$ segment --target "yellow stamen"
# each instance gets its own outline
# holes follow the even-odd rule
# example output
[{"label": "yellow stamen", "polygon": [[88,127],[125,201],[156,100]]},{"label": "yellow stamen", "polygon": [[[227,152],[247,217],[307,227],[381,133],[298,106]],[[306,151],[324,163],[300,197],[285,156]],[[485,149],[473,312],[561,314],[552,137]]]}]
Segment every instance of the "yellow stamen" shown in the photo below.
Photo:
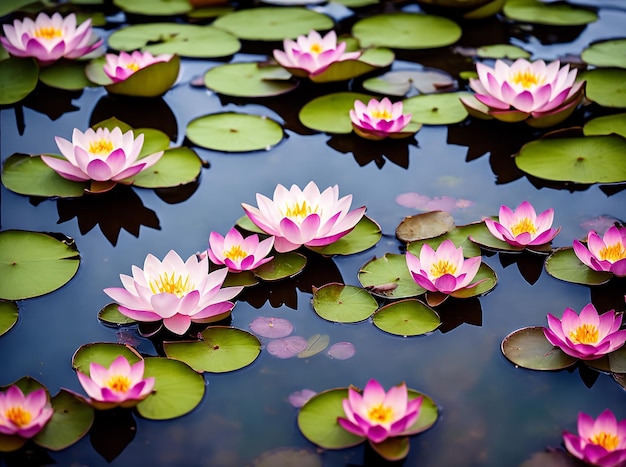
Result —
[{"label": "yellow stamen", "polygon": [[614,243],[616,244],[606,246],[600,250],[598,255],[600,260],[605,260],[609,261],[613,263],[619,260],[626,258],[626,250],[622,243]]},{"label": "yellow stamen", "polygon": [[522,233],[526,233],[535,234],[537,230],[535,224],[528,218],[521,218],[519,222],[511,227],[511,233],[516,236]]},{"label": "yellow stamen", "polygon": [[386,423],[390,422],[393,418],[393,413],[392,408],[381,405],[376,406],[371,408],[368,413],[368,418],[372,421],[379,423]]},{"label": "yellow stamen", "polygon": [[40,27],[34,31],[34,37],[42,39],[50,40],[63,37],[62,30],[51,26],[47,27]]},{"label": "yellow stamen", "polygon": [[574,330],[570,331],[569,337],[572,342],[576,344],[594,344],[598,342],[599,336],[598,330],[597,326],[590,324],[586,323],[581,325]]},{"label": "yellow stamen", "polygon": [[130,389],[131,383],[130,379],[126,376],[120,375],[112,375],[106,383],[106,386],[110,389],[116,392],[126,393]]},{"label": "yellow stamen", "polygon": [[541,77],[529,70],[519,71],[514,74],[513,75],[510,80],[512,83],[520,85],[525,89],[533,88],[544,82],[544,78]]},{"label": "yellow stamen", "polygon": [[224,256],[234,261],[240,260],[248,256],[247,252],[242,249],[240,245],[233,245],[228,251],[224,251]]},{"label": "yellow stamen", "polygon": [[89,152],[92,154],[106,155],[110,154],[113,150],[114,146],[110,140],[102,138],[95,141],[90,142],[89,147]]},{"label": "yellow stamen", "polygon": [[152,293],[171,293],[177,295],[179,298],[183,296],[188,292],[194,289],[194,285],[190,283],[190,279],[188,275],[184,276],[180,275],[173,271],[169,276],[166,271],[157,278],[149,282]]},{"label": "yellow stamen", "polygon": [[7,409],[4,414],[6,418],[12,422],[19,427],[23,427],[28,425],[32,418],[31,412],[26,410],[20,406],[12,406]]},{"label": "yellow stamen", "polygon": [[287,206],[284,216],[290,218],[303,219],[310,214],[318,211],[317,205],[313,208],[308,204],[306,200],[301,203],[296,203],[290,206]]},{"label": "yellow stamen", "polygon": [[385,110],[375,110],[371,112],[372,117],[377,118],[383,120],[388,120],[392,119],[392,115],[389,111]]},{"label": "yellow stamen", "polygon": [[457,270],[456,266],[452,264],[447,260],[440,260],[432,265],[430,271],[431,275],[436,278],[440,277],[446,274],[450,274],[454,275]]},{"label": "yellow stamen", "polygon": [[133,62],[126,64],[126,68],[131,70],[134,72],[138,71],[140,68],[140,67],[137,63]]},{"label": "yellow stamen", "polygon": [[603,432],[599,432],[594,435],[590,438],[591,443],[604,447],[606,450],[611,451],[615,450],[619,444],[619,438],[615,434]]},{"label": "yellow stamen", "polygon": [[322,46],[318,43],[313,43],[315,44],[311,44],[310,48],[310,52],[314,54],[318,54],[322,52],[323,50]]}]

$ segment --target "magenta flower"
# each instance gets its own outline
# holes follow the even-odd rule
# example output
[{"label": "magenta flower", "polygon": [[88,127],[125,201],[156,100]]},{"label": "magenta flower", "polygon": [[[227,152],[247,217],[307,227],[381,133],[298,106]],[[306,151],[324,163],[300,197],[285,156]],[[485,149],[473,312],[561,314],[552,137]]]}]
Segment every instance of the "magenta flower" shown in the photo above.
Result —
[{"label": "magenta flower", "polygon": [[487,227],[491,234],[500,240],[517,247],[521,247],[542,245],[551,241],[558,233],[560,229],[551,228],[555,211],[551,208],[543,212],[537,216],[534,208],[528,201],[524,201],[513,211],[505,205],[500,207],[499,216],[499,222],[488,218],[484,220]]},{"label": "magenta flower", "polygon": [[225,267],[208,274],[208,261],[206,257],[199,261],[194,254],[185,262],[172,249],[165,257],[162,262],[150,254],[146,257],[143,270],[136,266],[132,267],[133,278],[123,274],[119,275],[125,288],[107,288],[103,291],[119,304],[119,312],[139,322],[154,322],[162,320],[165,327],[174,334],[183,335],[193,323],[205,323],[213,321],[230,312],[234,306],[230,300],[240,293],[243,287],[231,287],[221,288],[228,271]]},{"label": "magenta flower", "polygon": [[90,398],[90,404],[99,409],[108,409],[120,406],[126,408],[133,407],[151,394],[155,383],[155,377],[144,378],[144,360],[140,360],[131,366],[125,356],[119,355],[108,368],[94,362],[90,363],[89,376],[79,371],[77,375],[80,383]]},{"label": "magenta flower", "polygon": [[348,399],[343,399],[342,403],[345,417],[338,417],[337,421],[342,428],[358,436],[367,437],[372,443],[380,443],[391,437],[404,435],[406,430],[416,421],[419,416],[423,397],[419,397],[409,401],[407,389],[405,383],[392,387],[387,393],[380,383],[374,379],[370,379],[364,389],[362,395],[350,386],[348,393]]},{"label": "magenta flower", "polygon": [[310,246],[323,246],[333,243],[350,232],[364,215],[365,207],[359,208],[349,211],[352,199],[351,194],[338,199],[339,190],[337,185],[327,188],[321,194],[315,182],[309,182],[303,191],[295,184],[288,190],[280,184],[275,188],[273,201],[261,194],[256,194],[258,208],[242,203],[243,208],[251,221],[266,233],[275,237],[274,246],[277,251],[281,253],[294,250],[303,245]]},{"label": "magenta flower", "polygon": [[103,68],[106,75],[115,83],[126,80],[130,76],[139,70],[155,63],[168,61],[174,56],[170,54],[162,54],[154,56],[149,52],[134,51],[130,54],[123,51],[118,55],[107,53],[105,57],[106,62]]},{"label": "magenta flower", "polygon": [[31,392],[26,396],[18,386],[14,385],[9,387],[6,391],[0,393],[0,433],[8,436],[17,435],[23,438],[31,438],[38,434],[54,414],[45,389],[41,388]]},{"label": "magenta flower", "polygon": [[410,122],[413,114],[403,114],[403,105],[401,101],[393,103],[386,97],[379,102],[375,99],[371,99],[367,105],[357,99],[354,103],[354,108],[349,111],[350,117],[354,131],[360,136],[367,139],[378,140],[388,137],[404,137],[414,133],[403,131]]},{"label": "magenta flower", "polygon": [[280,50],[273,50],[274,59],[282,66],[295,76],[304,77],[311,75],[318,75],[327,69],[331,64],[335,62],[353,59],[357,59],[361,56],[361,51],[345,53],[346,43],[342,42],[337,43],[337,37],[335,31],[332,30],[323,37],[316,31],[312,30],[308,36],[300,35],[296,41],[288,39],[284,39],[284,51]]},{"label": "magenta flower", "polygon": [[626,420],[617,421],[616,417],[610,410],[606,409],[595,420],[587,414],[580,412],[578,418],[578,435],[567,432],[563,433],[564,443],[569,453],[590,465],[600,467],[616,467],[623,466],[626,461]]},{"label": "magenta flower", "polygon": [[456,248],[452,240],[445,240],[439,246],[436,251],[427,244],[422,245],[419,258],[409,252],[406,253],[406,262],[414,280],[421,287],[429,291],[450,294],[461,289],[474,287],[482,281],[471,283],[478,271],[481,263],[481,256],[464,259],[462,247]]},{"label": "magenta flower", "polygon": [[87,20],[77,27],[75,14],[73,13],[64,18],[59,13],[55,13],[50,17],[41,11],[34,21],[29,18],[24,18],[23,21],[16,19],[12,25],[3,25],[5,37],[0,37],[0,41],[9,54],[18,57],[34,57],[42,65],[49,64],[61,58],[75,59],[90,53],[102,44],[102,39],[94,40],[91,27],[91,19]]},{"label": "magenta flower", "polygon": [[549,313],[547,316],[549,328],[543,328],[544,334],[550,343],[559,348],[568,355],[585,360],[591,360],[599,358],[623,346],[626,341],[626,330],[620,330],[623,315],[616,313],[612,310],[599,315],[595,307],[590,303],[581,310],[580,315],[570,308],[566,308],[561,321]]},{"label": "magenta flower", "polygon": [[586,248],[579,240],[574,240],[573,247],[575,253],[582,263],[596,271],[605,271],[610,272],[619,277],[626,277],[626,228],[613,225],[606,232],[602,239],[594,230],[588,233]]},{"label": "magenta flower", "polygon": [[211,232],[209,239],[209,248],[207,251],[209,258],[214,264],[227,266],[229,271],[236,273],[247,270],[252,270],[272,260],[274,257],[267,257],[273,246],[274,238],[270,237],[260,242],[258,235],[254,234],[249,236],[244,239],[240,232],[236,229],[232,228],[225,237],[216,232]]}]

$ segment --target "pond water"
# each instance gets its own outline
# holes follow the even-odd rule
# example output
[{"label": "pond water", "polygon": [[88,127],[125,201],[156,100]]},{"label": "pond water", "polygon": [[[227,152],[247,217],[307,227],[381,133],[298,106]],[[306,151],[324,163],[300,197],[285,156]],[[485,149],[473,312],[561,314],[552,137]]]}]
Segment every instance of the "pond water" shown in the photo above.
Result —
[{"label": "pond water", "polygon": [[[14,153],[36,154],[57,151],[53,139],[115,115],[135,126],[166,127],[176,144],[185,144],[185,127],[192,118],[224,110],[266,115],[284,124],[286,139],[265,152],[227,153],[194,148],[207,163],[196,186],[175,190],[118,189],[101,203],[96,196],[73,200],[34,200],[1,187],[1,228],[62,233],[75,239],[82,259],[77,275],[65,286],[50,294],[19,302],[20,318],[15,327],[0,338],[0,386],[27,375],[36,378],[54,394],[62,387],[83,394],[70,361],[77,348],[90,342],[128,342],[147,355],[157,354],[154,344],[131,329],[112,329],[97,321],[97,311],[111,301],[101,289],[119,285],[119,273],[129,274],[132,265],[141,265],[149,252],[161,258],[172,248],[185,258],[206,248],[210,231],[226,233],[243,213],[241,202],[255,205],[256,192],[271,196],[277,183],[303,186],[313,179],[321,189],[337,183],[341,195],[353,194],[353,206],[367,206],[367,215],[379,224],[384,235],[376,247],[359,254],[314,262],[301,277],[246,292],[236,304],[230,324],[245,330],[257,316],[288,318],[295,326],[295,335],[329,334],[331,343],[353,342],[357,353],[346,361],[329,358],[324,352],[308,358],[277,359],[264,350],[252,365],[228,374],[204,374],[207,391],[200,405],[187,415],[171,421],[154,421],[135,416],[134,438],[108,461],[89,435],[63,452],[29,451],[0,456],[0,464],[127,465],[138,462],[153,465],[226,466],[250,465],[266,452],[292,446],[318,452],[323,466],[380,465],[363,446],[337,451],[319,451],[300,434],[296,424],[297,410],[287,401],[290,393],[307,388],[317,392],[353,384],[362,388],[370,377],[378,379],[386,388],[401,382],[432,397],[440,408],[440,417],[432,429],[413,437],[405,466],[515,466],[548,447],[560,447],[563,430],[575,431],[579,410],[595,416],[608,407],[621,419],[626,418],[623,389],[609,376],[581,367],[552,373],[515,368],[500,352],[500,343],[507,334],[523,326],[545,326],[547,312],[560,317],[566,306],[578,310],[591,301],[600,309],[624,310],[623,281],[592,289],[551,278],[543,269],[543,257],[484,254],[482,259],[497,272],[498,284],[490,293],[471,302],[456,301],[442,312],[443,327],[429,335],[405,338],[383,333],[368,320],[354,324],[336,324],[323,320],[311,309],[312,287],[336,281],[359,286],[356,273],[371,258],[404,251],[394,232],[402,218],[422,211],[399,204],[395,198],[408,193],[470,201],[451,211],[458,226],[497,214],[501,205],[515,206],[527,199],[540,211],[555,208],[555,226],[563,226],[553,246],[570,246],[603,216],[624,218],[625,193],[616,188],[557,186],[525,177],[510,158],[524,144],[543,133],[523,126],[471,120],[448,126],[424,126],[412,140],[396,143],[363,143],[354,135],[340,137],[309,131],[297,122],[298,106],[316,95],[315,85],[307,84],[288,96],[255,100],[225,98],[189,83],[220,61],[184,60],[178,84],[149,110],[141,101],[128,105],[108,96],[102,87],[73,94],[41,87],[25,103],[0,109],[2,161]],[[465,34],[456,45],[471,47],[487,43],[511,42],[546,60],[576,54],[595,40],[617,37],[626,23],[626,10],[611,4],[600,10],[598,22],[576,29],[522,27],[497,18],[463,25]],[[473,69],[472,61],[446,49],[435,53],[401,52],[394,68],[411,61],[453,72]],[[276,45],[246,44],[232,61],[262,60]],[[598,108],[578,111],[564,126],[581,124]],[[113,421],[113,439],[122,439],[129,421]],[[325,90],[348,90],[347,84],[321,85]]]}]

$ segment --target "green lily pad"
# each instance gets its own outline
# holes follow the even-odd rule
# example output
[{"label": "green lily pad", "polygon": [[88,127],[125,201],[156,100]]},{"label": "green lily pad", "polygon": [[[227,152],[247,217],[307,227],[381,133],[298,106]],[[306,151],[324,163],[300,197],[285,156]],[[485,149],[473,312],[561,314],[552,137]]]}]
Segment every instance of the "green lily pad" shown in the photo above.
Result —
[{"label": "green lily pad", "polygon": [[414,281],[406,263],[406,259],[405,255],[386,253],[382,258],[374,258],[361,267],[358,274],[358,280],[364,288],[368,289],[375,295],[385,298],[395,299],[413,297],[424,294],[425,290]]},{"label": "green lily pad", "polygon": [[458,226],[454,228],[447,233],[437,237],[428,239],[420,240],[412,242],[407,245],[407,250],[419,258],[421,250],[423,244],[428,244],[435,250],[443,241],[448,239],[452,240],[456,247],[462,247],[464,257],[467,258],[481,255],[481,250],[476,244],[471,241],[469,237],[474,235],[486,228],[483,222],[469,224],[464,226]]},{"label": "green lily pad", "polygon": [[394,61],[395,55],[391,50],[384,48],[373,48],[367,50],[357,59],[345,60],[334,62],[325,70],[319,74],[308,76],[311,81],[318,83],[341,81],[349,80],[381,68],[388,66]]},{"label": "green lily pad", "polygon": [[41,69],[39,76],[40,81],[49,86],[55,88],[67,90],[80,90],[93,85],[85,74],[85,62],[64,60],[45,67]]},{"label": "green lily pad", "polygon": [[166,420],[183,416],[195,408],[201,401],[205,392],[205,382],[202,376],[194,371],[186,364],[180,361],[159,357],[146,357],[144,377],[155,377],[154,392],[136,406],[137,412],[143,417],[154,420]]},{"label": "green lily pad", "polygon": [[32,92],[37,85],[39,73],[39,67],[36,61],[30,58],[16,58],[12,57],[7,59],[2,60],[0,64],[0,105],[12,104],[20,101]]},{"label": "green lily pad", "polygon": [[329,256],[338,255],[348,255],[362,252],[376,245],[382,237],[382,232],[380,227],[377,223],[367,216],[363,216],[351,232],[338,240],[328,245],[321,247],[307,247],[307,248],[320,254]]},{"label": "green lily pad", "polygon": [[190,183],[194,181],[199,177],[202,167],[202,161],[194,150],[186,147],[179,147],[166,150],[158,162],[151,167],[139,173],[134,180],[133,185],[144,188],[160,188],[173,187]]},{"label": "green lily pad", "polygon": [[293,90],[298,86],[298,82],[292,79],[292,75],[280,66],[264,64],[257,62],[233,63],[216,66],[208,70],[204,76],[205,86],[212,91],[229,96],[244,97],[263,97],[280,95]]},{"label": "green lily pad", "polygon": [[98,313],[98,319],[105,324],[111,326],[116,326],[116,327],[132,325],[138,323],[133,319],[121,314],[119,311],[119,307],[117,303],[110,303],[101,309]]},{"label": "green lily pad", "polygon": [[536,0],[507,0],[503,7],[503,13],[510,19],[517,21],[538,24],[564,26],[572,26],[583,25],[594,22],[598,19],[597,14],[592,11],[567,4],[563,2],[553,3],[546,3]]},{"label": "green lily pad", "polygon": [[247,215],[243,215],[236,221],[236,225],[246,231],[254,233],[267,235],[264,231],[254,224]]},{"label": "green lily pad", "polygon": [[44,233],[12,230],[0,232],[0,275],[2,279],[0,283],[0,299],[17,300],[39,296],[52,292],[65,284],[76,274],[80,261],[79,253],[72,239],[67,237],[60,239]]},{"label": "green lily pad", "polygon": [[164,16],[184,14],[190,11],[192,8],[188,0],[114,0],[113,3],[122,10],[128,13],[132,13],[144,15]]},{"label": "green lily pad", "polygon": [[431,308],[420,301],[415,299],[407,299],[391,303],[380,308],[373,316],[373,322],[376,327],[388,333],[401,336],[415,336],[425,334],[436,330],[441,324],[440,316]]},{"label": "green lily pad", "polygon": [[554,138],[531,141],[523,146],[515,158],[515,163],[519,169],[529,174],[546,180],[567,181],[584,184],[603,183],[616,183],[626,181],[626,160],[623,156],[626,152],[626,139],[619,136],[610,135],[608,136],[594,136],[567,138]]},{"label": "green lily pad", "polygon": [[347,134],[352,132],[352,126],[349,114],[350,109],[354,108],[354,101],[359,100],[366,103],[375,96],[351,92],[339,92],[318,97],[310,101],[302,107],[298,115],[300,122],[305,126],[311,129],[324,132],[331,133]]},{"label": "green lily pad", "polygon": [[613,276],[611,272],[597,271],[590,268],[580,261],[576,255],[572,247],[566,247],[555,250],[546,260],[545,267],[548,274],[553,277],[568,282],[586,285],[600,285],[609,281]]},{"label": "green lily pad", "polygon": [[357,38],[363,48],[375,46],[402,49],[428,49],[447,46],[455,43],[462,36],[462,30],[456,23],[449,19],[437,16],[413,13],[398,12],[381,14],[366,18],[356,22],[352,29],[353,36]]},{"label": "green lily pad", "polygon": [[276,253],[273,260],[260,266],[253,271],[253,274],[257,277],[265,281],[275,281],[293,277],[300,273],[306,265],[307,260],[305,256],[299,253],[293,252],[286,253]]},{"label": "green lily pad", "polygon": [[90,374],[90,363],[94,362],[108,368],[115,359],[120,355],[125,357],[131,365],[142,359],[141,355],[133,348],[127,345],[112,343],[90,343],[82,346],[75,352],[72,358],[72,367],[76,370],[88,375]]},{"label": "green lily pad", "polygon": [[608,115],[589,120],[583,127],[584,136],[617,134],[625,138],[626,138],[626,113],[622,113],[618,114]]},{"label": "green lily pad", "polygon": [[376,311],[378,307],[377,301],[366,291],[359,287],[337,283],[330,283],[318,288],[313,288],[313,294],[312,305],[316,313],[323,318],[329,321],[345,323],[352,323],[362,321],[366,319]]},{"label": "green lily pad", "polygon": [[557,347],[553,346],[545,337],[543,331],[543,327],[535,326],[516,330],[504,338],[501,344],[501,350],[506,358],[516,365],[524,368],[536,370],[558,370],[569,367],[576,363],[579,359],[569,356]]},{"label": "green lily pad", "polygon": [[239,51],[241,45],[238,39],[231,34],[221,29],[210,26],[204,26],[174,23],[150,23],[129,26],[116,30],[109,36],[108,46],[116,50],[128,52],[139,49],[150,52],[155,55],[160,54],[175,54],[182,57],[197,58],[213,58],[230,56]]},{"label": "green lily pad", "polygon": [[400,240],[406,242],[410,242],[423,239],[432,238],[445,234],[454,228],[454,219],[447,211],[433,211],[405,217],[401,222],[396,229],[396,237]]},{"label": "green lily pad", "polygon": [[223,373],[237,370],[249,365],[257,358],[261,350],[261,344],[257,337],[250,333],[240,329],[224,326],[213,326],[203,330],[201,340],[195,341],[179,342],[163,342],[165,354],[169,357],[186,363],[197,372]]},{"label": "green lily pad", "polygon": [[254,275],[252,271],[242,271],[237,273],[229,272],[226,278],[223,283],[223,287],[243,286],[246,287],[254,286],[260,282],[259,278]]},{"label": "green lily pad", "polygon": [[421,123],[427,125],[446,125],[460,122],[466,119],[468,115],[467,111],[460,101],[460,97],[468,97],[473,94],[462,91],[460,92],[442,93],[416,96],[403,100],[404,112],[412,114],[412,121]]},{"label": "green lily pad", "polygon": [[438,92],[442,89],[448,89],[456,86],[455,80],[446,72],[438,70],[399,70],[388,72],[380,76],[367,79],[363,83],[363,87],[368,91],[390,96],[405,96],[414,89],[418,91],[422,94],[428,94]]},{"label": "green lily pad", "polygon": [[476,55],[483,58],[506,59],[514,60],[520,58],[527,59],[531,57],[530,53],[520,47],[509,44],[492,44],[479,47],[476,50]]},{"label": "green lily pad", "polygon": [[1,336],[10,330],[14,326],[18,319],[18,308],[16,303],[11,301],[0,300],[0,336]]},{"label": "green lily pad", "polygon": [[370,440],[369,443],[373,450],[386,460],[391,462],[395,461],[399,461],[407,457],[409,453],[410,445],[409,438],[405,436],[400,437],[391,437],[379,443],[374,443]]},{"label": "green lily pad", "polygon": [[21,8],[34,2],[34,0],[4,0],[0,5],[0,17],[5,16]]},{"label": "green lily pad", "polygon": [[485,263],[481,263],[478,271],[472,283],[483,280],[483,281],[474,287],[462,289],[449,294],[456,298],[469,298],[483,295],[492,290],[497,285],[497,275],[490,266]]},{"label": "green lily pad", "polygon": [[489,17],[494,15],[500,12],[506,0],[493,0],[475,9],[463,14],[463,18],[468,19],[481,19]]},{"label": "green lily pad", "polygon": [[[94,129],[102,128],[106,128],[112,131],[115,127],[119,127],[122,132],[124,133],[130,130],[135,131],[132,127],[123,121],[116,118],[116,117],[112,117],[105,120],[99,122],[91,126]],[[155,135],[156,133],[147,132],[146,135],[151,136]],[[161,139],[160,135],[158,139]],[[157,129],[153,131],[158,131]]]},{"label": "green lily pad", "polygon": [[608,354],[609,366],[609,371],[615,373],[626,374],[626,346],[623,346]]},{"label": "green lily pad", "polygon": [[591,65],[599,67],[613,67],[626,68],[626,39],[620,39],[606,40],[593,43],[582,52],[581,55],[582,60]]},{"label": "green lily pad", "polygon": [[274,120],[263,116],[230,112],[223,112],[195,118],[188,123],[186,133],[188,139],[199,146],[209,149],[227,152],[241,152],[267,150],[279,143],[284,137],[283,127]]},{"label": "green lily pad", "polygon": [[[485,249],[495,251],[504,251],[514,253],[521,253],[525,249],[522,247],[518,247],[511,245],[504,241],[498,239],[489,231],[484,223],[483,224],[484,228],[475,230],[469,238],[473,242]],[[493,218],[497,221],[497,216]]]},{"label": "green lily pad", "polygon": [[583,72],[580,76],[580,80],[586,80],[586,89],[585,94],[588,99],[595,102],[604,107],[617,108],[626,108],[626,70],[611,68],[603,69],[595,69]]},{"label": "green lily pad", "polygon": [[296,355],[299,358],[308,358],[317,354],[321,352],[327,348],[329,344],[330,340],[330,336],[326,334],[315,334],[308,339],[307,340],[307,347]]},{"label": "green lily pad", "polygon": [[169,61],[153,63],[137,71],[124,80],[116,83],[109,84],[105,86],[108,92],[125,96],[142,97],[156,97],[161,96],[169,90],[177,80],[180,69],[180,57],[174,54]]}]

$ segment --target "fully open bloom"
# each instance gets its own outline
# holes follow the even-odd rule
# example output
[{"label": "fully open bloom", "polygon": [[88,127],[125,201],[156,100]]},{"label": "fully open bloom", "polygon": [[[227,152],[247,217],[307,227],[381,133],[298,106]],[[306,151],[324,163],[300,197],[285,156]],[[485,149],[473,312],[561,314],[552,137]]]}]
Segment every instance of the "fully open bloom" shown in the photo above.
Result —
[{"label": "fully open bloom", "polygon": [[163,150],[142,158],[138,158],[143,145],[144,137],[141,133],[136,139],[132,131],[123,132],[118,126],[111,130],[106,128],[88,129],[83,133],[79,129],[74,129],[71,142],[58,136],[55,138],[57,145],[65,159],[47,155],[40,156],[43,162],[64,178],[74,181],[83,181],[92,180],[100,182],[110,181],[132,183],[130,179],[142,171],[154,165],[163,156]]},{"label": "fully open bloom", "polygon": [[568,451],[574,456],[593,466],[604,467],[616,467],[623,466],[626,461],[626,420],[617,421],[616,417],[610,410],[606,409],[595,420],[590,416],[581,412],[578,417],[578,435],[567,432],[563,433],[564,443]]},{"label": "fully open bloom", "polygon": [[616,313],[612,310],[599,315],[595,307],[590,303],[581,310],[580,315],[570,308],[566,308],[561,321],[549,313],[547,317],[549,328],[543,328],[544,334],[550,343],[560,348],[564,352],[571,356],[585,360],[596,359],[621,347],[626,341],[626,330],[620,330],[622,315]]},{"label": "fully open bloom", "polygon": [[20,388],[14,385],[9,387],[6,391],[0,393],[0,433],[7,435],[17,435],[23,438],[31,438],[40,432],[53,415],[53,410],[49,401],[45,389],[41,388],[24,395]]},{"label": "fully open bloom", "polygon": [[606,271],[611,272],[617,276],[622,277],[626,276],[626,228],[613,225],[607,230],[602,238],[594,231],[589,231],[587,239],[587,248],[578,240],[574,240],[573,245],[574,252],[583,263],[592,269],[598,271]]},{"label": "fully open bloom", "polygon": [[230,312],[235,305],[229,301],[242,291],[243,287],[231,287],[221,288],[228,271],[225,267],[208,274],[208,258],[199,259],[193,254],[185,263],[173,249],[165,257],[162,262],[150,254],[146,257],[143,270],[133,265],[132,269],[133,277],[122,274],[119,276],[125,288],[107,288],[103,291],[119,304],[119,312],[137,321],[152,322],[162,320],[165,327],[175,334],[182,335],[188,330],[192,323],[209,323],[216,317]]},{"label": "fully open bloom", "polygon": [[368,139],[378,140],[390,137],[407,136],[406,132],[402,133],[411,120],[412,114],[403,114],[403,105],[401,101],[393,103],[386,97],[379,102],[375,99],[371,99],[367,105],[357,99],[354,103],[354,108],[349,111],[353,129],[358,135]]},{"label": "fully open bloom", "polygon": [[551,228],[555,211],[551,208],[543,212],[537,216],[534,207],[527,201],[523,201],[513,212],[509,207],[502,205],[499,212],[499,222],[488,218],[485,221],[486,226],[493,236],[511,245],[519,247],[523,247],[535,245],[541,245],[550,242],[558,233],[560,229]]},{"label": "fully open bloom", "polygon": [[358,436],[365,436],[374,443],[379,443],[390,437],[399,436],[413,424],[419,416],[423,398],[419,397],[409,401],[407,389],[405,383],[392,387],[387,393],[378,381],[370,379],[364,389],[362,395],[351,386],[348,392],[348,398],[342,401],[345,417],[338,417],[337,421],[341,427]]},{"label": "fully open bloom", "polygon": [[429,291],[450,294],[460,289],[473,287],[480,282],[471,283],[477,273],[481,263],[481,256],[464,259],[462,247],[456,248],[452,240],[444,240],[435,251],[429,244],[424,244],[421,249],[419,258],[410,252],[406,252],[406,262],[414,280],[418,285]]},{"label": "fully open bloom", "polygon": [[274,257],[267,257],[273,246],[274,241],[274,237],[270,237],[264,240],[259,242],[259,237],[255,234],[249,236],[244,239],[240,232],[236,229],[232,228],[225,237],[216,232],[211,232],[209,239],[209,248],[207,251],[209,258],[214,264],[227,266],[229,271],[234,272],[240,272],[246,270],[251,270],[272,260]]},{"label": "fully open bloom", "polygon": [[169,54],[162,54],[154,56],[149,52],[134,51],[130,54],[123,51],[118,55],[107,53],[105,57],[106,62],[103,68],[106,75],[115,83],[123,81],[139,70],[155,63],[169,61],[173,55]]},{"label": "fully open bloom", "polygon": [[119,355],[108,368],[94,362],[90,363],[89,376],[79,371],[77,373],[79,381],[91,400],[92,405],[100,409],[107,409],[119,406],[127,408],[133,406],[150,395],[155,383],[155,377],[144,378],[144,361],[140,360],[131,366],[125,356]]},{"label": "fully open bloom", "polygon": [[316,31],[312,30],[308,36],[302,35],[298,37],[296,41],[288,39],[284,39],[284,51],[280,50],[274,50],[273,53],[275,60],[294,75],[302,77],[319,74],[326,70],[333,62],[360,58],[361,51],[345,53],[346,43],[342,42],[337,43],[337,39],[336,32],[332,30],[323,37]]},{"label": "fully open bloom", "polygon": [[496,60],[494,68],[481,63],[476,64],[478,79],[470,79],[470,87],[476,92],[475,98],[487,108],[486,110],[475,105],[471,99],[460,98],[470,113],[478,117],[491,118],[512,122],[525,120],[530,118],[529,122],[542,117],[560,115],[560,118],[552,118],[547,126],[554,124],[567,118],[582,99],[584,91],[583,82],[575,82],[577,70],[570,70],[569,64],[561,67],[558,60],[547,64],[542,60],[531,62],[520,58],[509,66],[505,61]]},{"label": "fully open bloom", "polygon": [[361,219],[365,211],[365,206],[349,211],[352,199],[351,194],[338,199],[339,189],[337,185],[327,188],[321,194],[315,182],[310,181],[303,190],[293,184],[289,191],[283,186],[278,184],[274,192],[273,201],[261,194],[256,194],[258,209],[242,202],[243,208],[251,221],[266,233],[275,236],[274,247],[280,253],[294,250],[303,245],[310,246],[324,246],[332,243],[349,233]]},{"label": "fully open bloom", "polygon": [[41,11],[33,22],[31,18],[17,19],[10,25],[3,25],[5,37],[0,37],[0,42],[11,55],[18,57],[33,57],[43,65],[51,63],[61,58],[75,59],[91,52],[102,44],[102,39],[94,40],[92,36],[91,19],[85,21],[77,27],[75,14],[73,13],[64,18],[57,12],[50,17]]}]

